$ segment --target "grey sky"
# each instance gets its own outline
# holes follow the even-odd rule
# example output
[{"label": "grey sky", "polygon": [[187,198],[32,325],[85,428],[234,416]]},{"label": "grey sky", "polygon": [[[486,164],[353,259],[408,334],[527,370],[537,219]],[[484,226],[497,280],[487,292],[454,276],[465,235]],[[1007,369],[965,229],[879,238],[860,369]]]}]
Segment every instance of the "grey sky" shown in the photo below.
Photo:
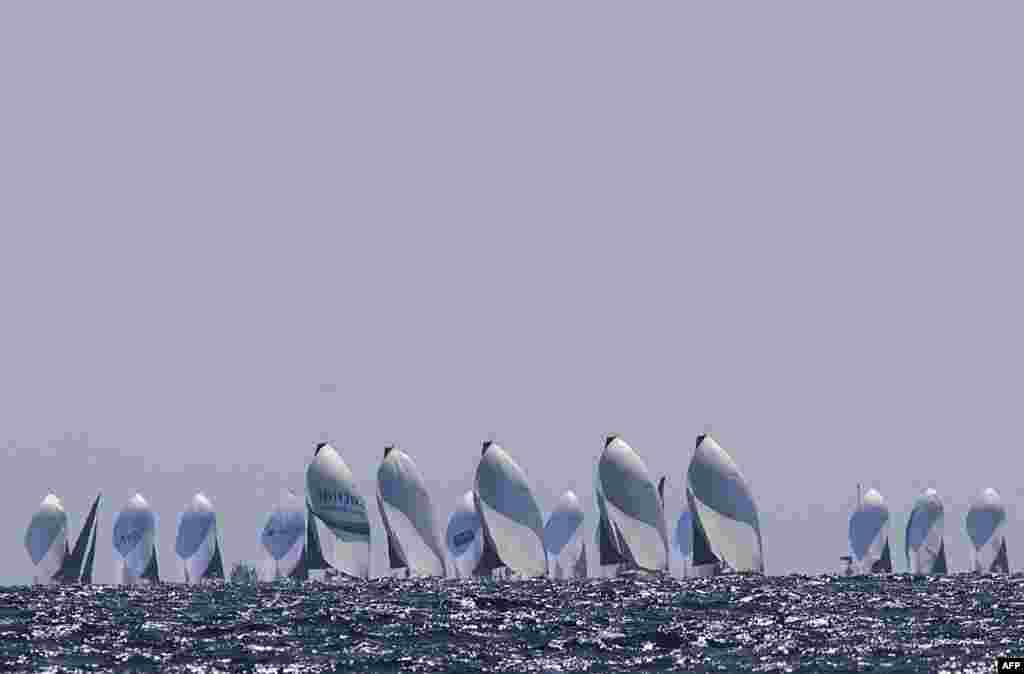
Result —
[{"label": "grey sky", "polygon": [[[0,440],[7,440],[0,533],[0,583],[25,582],[32,573],[21,539],[30,516],[48,490],[58,491],[78,528],[96,488],[105,490],[96,577],[112,580],[111,519],[137,489],[159,512],[161,565],[172,577],[176,513],[202,488],[220,510],[226,561],[258,558],[257,532],[282,486],[300,489],[313,442],[326,430],[371,497],[384,443],[397,442],[419,463],[445,522],[458,496],[470,488],[481,442],[491,431],[525,468],[547,510],[567,486],[580,494],[593,530],[592,476],[604,432],[617,431],[678,489],[697,433],[708,423],[750,479],[761,511],[768,572],[836,570],[858,479],[883,491],[900,530],[920,489],[933,484],[946,503],[949,564],[967,565],[966,504],[984,486],[997,487],[1008,503],[1011,565],[1024,548],[1019,417],[1022,331],[1019,307],[1024,131],[1020,3],[747,3],[301,3],[297,5],[227,2],[165,5],[0,5],[0,277],[4,355],[0,378]],[[87,434],[94,462],[45,456],[66,433]],[[374,572],[383,571],[383,546],[376,546]]]}]

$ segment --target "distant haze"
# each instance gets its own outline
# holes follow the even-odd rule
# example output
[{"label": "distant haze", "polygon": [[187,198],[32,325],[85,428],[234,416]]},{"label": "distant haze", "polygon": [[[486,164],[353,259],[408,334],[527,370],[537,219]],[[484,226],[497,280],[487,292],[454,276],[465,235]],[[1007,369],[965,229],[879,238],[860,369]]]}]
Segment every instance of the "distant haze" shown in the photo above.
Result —
[{"label": "distant haze", "polygon": [[[993,485],[1008,503],[1010,566],[1021,569],[1024,541],[1021,443],[1024,131],[1021,3],[715,4],[667,3],[223,3],[0,6],[0,290],[3,306],[0,435],[3,447],[0,584],[28,583],[33,572],[22,539],[30,517],[49,490],[62,497],[76,534],[97,489],[104,490],[95,579],[113,581],[112,521],[136,490],[157,510],[161,569],[167,579],[181,578],[172,555],[177,515],[197,490],[204,490],[220,513],[225,564],[259,559],[258,530],[284,487],[301,493],[314,442],[328,437],[350,465],[371,505],[383,446],[396,442],[418,462],[443,522],[472,481],[481,442],[493,434],[526,470],[546,511],[571,487],[587,508],[587,537],[594,540],[593,472],[605,432],[619,432],[670,485],[670,517],[679,516],[684,472],[697,435],[707,423],[750,480],[760,509],[768,573],[838,571],[858,482],[881,489],[893,512],[894,560],[903,569],[902,527],[920,490],[934,485],[945,503],[949,566],[962,571],[969,561],[964,519],[970,497]],[[383,529],[373,506],[373,574],[385,571]]]}]

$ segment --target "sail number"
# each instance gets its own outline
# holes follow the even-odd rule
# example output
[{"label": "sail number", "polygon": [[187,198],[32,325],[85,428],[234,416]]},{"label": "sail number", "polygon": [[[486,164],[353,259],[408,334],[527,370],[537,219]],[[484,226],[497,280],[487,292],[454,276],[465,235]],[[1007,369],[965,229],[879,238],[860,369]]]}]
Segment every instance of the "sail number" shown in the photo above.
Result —
[{"label": "sail number", "polygon": [[454,545],[459,546],[467,544],[474,539],[475,535],[474,530],[466,530],[457,534],[453,537],[453,541]]},{"label": "sail number", "polygon": [[365,506],[360,497],[344,492],[337,492],[325,489],[317,491],[319,503],[327,508],[346,511],[365,511]]}]

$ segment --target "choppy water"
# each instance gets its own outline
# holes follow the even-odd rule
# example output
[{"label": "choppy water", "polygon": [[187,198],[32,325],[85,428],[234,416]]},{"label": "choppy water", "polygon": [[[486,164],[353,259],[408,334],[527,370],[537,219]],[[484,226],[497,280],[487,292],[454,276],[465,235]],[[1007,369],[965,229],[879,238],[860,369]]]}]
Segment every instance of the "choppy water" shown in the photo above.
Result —
[{"label": "choppy water", "polygon": [[169,584],[150,588],[84,587],[0,588],[0,671],[328,672],[332,671],[419,672],[587,671],[592,672],[654,671],[935,672],[991,672],[996,655],[1024,655],[1024,578],[961,576],[924,579],[905,576],[866,578],[729,576],[685,581],[643,578],[570,582],[524,581],[385,580],[337,585],[217,585],[195,588]]}]

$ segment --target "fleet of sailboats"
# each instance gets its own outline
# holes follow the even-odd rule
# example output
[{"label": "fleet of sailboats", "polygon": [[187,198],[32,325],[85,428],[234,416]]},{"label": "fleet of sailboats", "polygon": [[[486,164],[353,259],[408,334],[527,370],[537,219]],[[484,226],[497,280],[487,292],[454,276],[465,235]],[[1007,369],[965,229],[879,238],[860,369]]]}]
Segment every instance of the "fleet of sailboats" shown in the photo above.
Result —
[{"label": "fleet of sailboats", "polygon": [[[390,576],[584,578],[589,575],[585,509],[572,489],[563,493],[545,520],[525,472],[504,448],[490,440],[483,444],[471,491],[464,492],[450,516],[442,543],[435,507],[417,465],[406,451],[388,445],[377,472],[376,500],[383,527]],[[606,436],[594,476],[596,561],[601,574],[645,573],[701,576],[732,572],[764,573],[764,553],[758,510],[750,485],[732,457],[709,433],[699,435],[684,477],[685,493],[681,515],[670,525],[666,499],[667,475],[655,482],[641,455],[617,434]],[[318,443],[307,469],[305,497],[286,490],[267,518],[259,539],[265,555],[256,575],[262,581],[352,578],[370,578],[370,526],[367,509],[348,464],[331,444]],[[32,515],[24,539],[36,583],[92,583],[101,495],[94,500],[72,549],[69,543],[68,516],[59,497],[50,493]],[[113,535],[117,581],[123,583],[160,582],[156,513],[141,494],[135,494],[114,518]],[[216,512],[208,496],[197,492],[179,516],[175,548],[184,583],[224,580],[225,572]],[[891,573],[890,510],[875,487],[862,494],[858,484],[857,503],[849,522],[850,555],[844,557],[847,575]],[[928,488],[917,498],[905,524],[904,547],[908,571],[917,574],[948,573],[943,504],[936,489]],[[997,490],[988,487],[975,497],[966,516],[966,532],[971,543],[971,571],[982,573],[1009,573],[1005,506]]]}]

